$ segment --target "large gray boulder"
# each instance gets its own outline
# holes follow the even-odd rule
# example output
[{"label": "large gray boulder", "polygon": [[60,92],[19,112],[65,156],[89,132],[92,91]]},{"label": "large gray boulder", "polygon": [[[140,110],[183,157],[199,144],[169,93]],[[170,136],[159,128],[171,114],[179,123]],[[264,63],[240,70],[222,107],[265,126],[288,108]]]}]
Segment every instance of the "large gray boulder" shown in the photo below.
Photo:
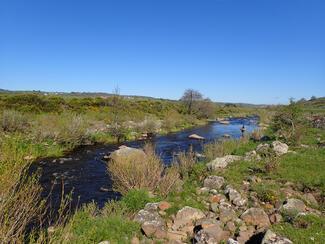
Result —
[{"label": "large gray boulder", "polygon": [[207,165],[208,169],[212,171],[224,168],[226,168],[228,165],[229,164],[243,159],[243,157],[234,155],[229,155],[222,157],[218,157],[209,163]]}]

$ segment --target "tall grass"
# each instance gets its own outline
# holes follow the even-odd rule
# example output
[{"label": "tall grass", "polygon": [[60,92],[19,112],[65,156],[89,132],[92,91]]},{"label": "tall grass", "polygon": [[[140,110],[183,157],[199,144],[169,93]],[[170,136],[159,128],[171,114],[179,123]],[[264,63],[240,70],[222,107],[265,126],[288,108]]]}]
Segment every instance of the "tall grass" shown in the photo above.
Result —
[{"label": "tall grass", "polygon": [[169,169],[165,171],[162,163],[160,158],[156,155],[152,146],[146,145],[145,150],[146,155],[144,156],[141,154],[130,154],[129,156],[121,157],[117,157],[113,160],[108,163],[108,171],[112,178],[113,182],[113,186],[115,190],[125,195],[129,190],[134,189],[145,189],[152,192],[156,192],[162,189],[160,186],[163,184],[165,189],[170,189],[175,183],[178,178],[179,178],[178,173],[173,170]]}]

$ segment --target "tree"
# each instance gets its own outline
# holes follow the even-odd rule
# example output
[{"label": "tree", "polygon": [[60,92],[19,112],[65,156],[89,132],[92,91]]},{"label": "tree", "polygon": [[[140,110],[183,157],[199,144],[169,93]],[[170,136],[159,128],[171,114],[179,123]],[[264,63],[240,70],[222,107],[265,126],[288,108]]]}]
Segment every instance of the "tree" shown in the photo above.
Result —
[{"label": "tree", "polygon": [[187,112],[190,114],[192,114],[196,105],[197,105],[198,101],[202,101],[203,99],[203,95],[198,91],[191,89],[187,89],[184,93],[181,99],[182,103],[183,101],[184,103],[187,108]]},{"label": "tree", "polygon": [[109,126],[109,131],[112,135],[114,137],[117,139],[118,143],[124,138],[126,137],[127,130],[124,125],[124,121],[122,116],[121,113],[122,105],[123,107],[122,100],[123,99],[120,95],[119,89],[117,86],[114,90],[111,102],[111,122]]},{"label": "tree", "polygon": [[197,113],[199,118],[204,118],[206,119],[211,118],[215,115],[216,109],[216,105],[208,98],[207,98],[203,100],[198,102],[197,109]]}]

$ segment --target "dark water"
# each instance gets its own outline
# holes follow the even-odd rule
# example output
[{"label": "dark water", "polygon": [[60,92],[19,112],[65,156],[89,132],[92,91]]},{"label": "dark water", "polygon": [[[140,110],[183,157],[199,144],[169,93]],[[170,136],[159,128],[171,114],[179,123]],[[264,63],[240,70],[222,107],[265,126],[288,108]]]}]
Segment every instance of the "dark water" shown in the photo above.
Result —
[{"label": "dark water", "polygon": [[[81,205],[87,203],[94,202],[102,207],[108,200],[119,198],[119,194],[111,190],[112,183],[106,169],[106,162],[102,160],[104,156],[117,149],[119,145],[98,145],[94,146],[88,146],[82,147],[70,153],[63,158],[57,159],[50,158],[35,163],[34,166],[40,169],[42,173],[40,181],[44,189],[43,195],[45,198],[51,191],[51,197],[50,201],[53,208],[58,206],[63,188],[66,194],[72,191],[73,203]],[[157,152],[161,157],[165,164],[169,164],[172,160],[174,155],[181,151],[187,151],[191,147],[197,152],[201,152],[204,144],[208,143],[221,138],[224,134],[228,134],[235,138],[240,138],[241,134],[240,129],[242,125],[245,125],[247,134],[257,128],[257,117],[251,117],[249,118],[236,118],[230,119],[230,125],[225,125],[215,122],[203,126],[190,129],[179,132],[157,137],[152,140]],[[124,145],[138,148],[142,147],[144,142],[135,141],[125,143]],[[191,140],[187,137],[192,134],[197,134],[206,138],[204,141]],[[101,188],[105,188],[109,191],[101,191]]]}]

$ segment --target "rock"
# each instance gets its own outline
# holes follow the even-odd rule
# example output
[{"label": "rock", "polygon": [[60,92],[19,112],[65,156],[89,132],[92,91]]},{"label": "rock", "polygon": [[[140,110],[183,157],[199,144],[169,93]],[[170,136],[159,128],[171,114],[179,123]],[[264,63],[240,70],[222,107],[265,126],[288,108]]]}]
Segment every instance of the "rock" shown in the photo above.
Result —
[{"label": "rock", "polygon": [[227,244],[239,244],[239,242],[231,238],[229,240],[228,238]]},{"label": "rock", "polygon": [[218,222],[215,218],[211,217],[213,218],[205,218],[201,219],[196,222],[196,226],[200,226],[203,228],[201,229],[205,229],[208,228],[217,224],[220,224],[220,222]]},{"label": "rock", "polygon": [[134,218],[134,222],[135,221],[141,224],[142,224],[146,222],[155,221],[159,221],[163,222],[163,220],[157,212],[149,211],[143,209],[138,212]]},{"label": "rock", "polygon": [[102,241],[97,244],[110,244],[110,242],[108,241]]},{"label": "rock", "polygon": [[230,123],[230,122],[226,120],[220,120],[218,121],[220,124],[229,125]]},{"label": "rock", "polygon": [[310,205],[316,206],[317,208],[318,204],[318,203],[316,199],[312,193],[306,193],[302,196],[305,201]]},{"label": "rock", "polygon": [[261,244],[293,244],[291,243],[293,242],[288,239],[281,237],[277,235],[273,232],[270,230],[268,230],[265,235],[263,239]]},{"label": "rock", "polygon": [[225,193],[228,197],[230,201],[230,202],[239,207],[240,207],[244,206],[247,202],[247,199],[242,198],[241,194],[230,186],[228,185],[226,188]]},{"label": "rock", "polygon": [[144,210],[151,212],[153,212],[158,211],[158,210],[160,203],[147,203],[144,208]]},{"label": "rock", "polygon": [[217,176],[208,176],[204,181],[204,187],[207,187],[211,189],[217,189],[219,190],[224,185],[225,181],[223,177]]},{"label": "rock", "polygon": [[224,197],[220,194],[216,195],[213,195],[209,198],[209,202],[212,203],[220,203],[220,202],[223,198]]},{"label": "rock", "polygon": [[169,203],[165,201],[161,202],[160,202],[158,207],[159,207],[160,210],[164,211],[170,208],[171,207],[170,203]]},{"label": "rock", "polygon": [[262,144],[259,144],[256,149],[257,154],[262,155],[264,156],[269,154],[270,150],[270,145],[266,143]]},{"label": "rock", "polygon": [[232,163],[239,160],[244,159],[241,156],[229,155],[223,157],[219,157],[215,159],[207,164],[208,169],[212,171],[224,168],[228,166],[228,164]]},{"label": "rock", "polygon": [[273,224],[280,223],[282,220],[282,216],[279,214],[273,214],[269,216],[270,222]]},{"label": "rock", "polygon": [[251,239],[251,238],[254,234],[255,230],[254,228],[248,228],[248,229],[240,231],[238,237],[237,236],[237,241],[242,244],[243,242],[243,244],[247,242],[247,241]]},{"label": "rock", "polygon": [[101,187],[100,190],[102,192],[109,192],[109,189],[104,187]]},{"label": "rock", "polygon": [[226,229],[232,233],[234,233],[236,230],[236,226],[234,222],[228,222],[226,225]]},{"label": "rock", "polygon": [[227,134],[224,134],[223,137],[226,138],[231,138],[231,135]]},{"label": "rock", "polygon": [[215,224],[215,225],[209,227],[201,230],[196,234],[194,238],[197,244],[206,244],[215,243],[217,244],[223,241],[224,241],[228,240],[230,236],[230,232],[229,231],[225,231],[221,228],[219,224]]},{"label": "rock", "polygon": [[219,204],[217,203],[211,203],[210,206],[210,210],[215,213],[217,213],[219,210]]},{"label": "rock", "polygon": [[221,222],[226,223],[235,219],[236,219],[237,215],[236,217],[236,212],[230,207],[232,206],[228,206],[225,204],[221,204],[219,208],[219,213],[220,211],[219,217]]},{"label": "rock", "polygon": [[258,161],[262,159],[261,158],[254,149],[253,151],[247,152],[244,157],[244,160],[247,161],[252,161],[254,160]]},{"label": "rock", "polygon": [[241,219],[248,225],[258,226],[259,228],[266,227],[270,226],[270,222],[268,216],[264,211],[263,209],[257,208],[251,208],[247,210],[241,215]]},{"label": "rock", "polygon": [[191,134],[193,135],[189,135],[189,139],[200,140],[205,140],[205,138],[196,134]]},{"label": "rock", "polygon": [[272,144],[272,148],[276,155],[279,156],[283,155],[287,153],[288,153],[288,149],[289,149],[288,145],[279,141],[274,141]]},{"label": "rock", "polygon": [[305,212],[306,208],[306,207],[303,201],[298,199],[290,198],[292,199],[288,199],[287,201],[280,209],[281,212],[285,212],[291,214],[296,214],[301,212]]},{"label": "rock", "polygon": [[115,151],[110,154],[110,158],[114,160],[126,158],[131,156],[146,157],[146,155],[144,151],[140,149],[128,147],[126,146],[120,146],[118,150]]},{"label": "rock", "polygon": [[185,226],[193,224],[194,221],[201,219],[205,217],[205,215],[201,210],[186,206],[182,209],[178,211],[174,220],[174,223],[172,227],[173,230],[178,230],[184,227]]},{"label": "rock", "polygon": [[163,239],[167,237],[167,234],[165,226],[163,222],[161,221],[151,220],[153,221],[148,221],[143,223],[141,227],[143,232],[144,232],[147,237],[153,237],[159,239]]},{"label": "rock", "polygon": [[171,241],[178,242],[182,242],[186,240],[187,238],[187,234],[181,231],[174,231],[168,230],[167,235],[167,239]]}]

